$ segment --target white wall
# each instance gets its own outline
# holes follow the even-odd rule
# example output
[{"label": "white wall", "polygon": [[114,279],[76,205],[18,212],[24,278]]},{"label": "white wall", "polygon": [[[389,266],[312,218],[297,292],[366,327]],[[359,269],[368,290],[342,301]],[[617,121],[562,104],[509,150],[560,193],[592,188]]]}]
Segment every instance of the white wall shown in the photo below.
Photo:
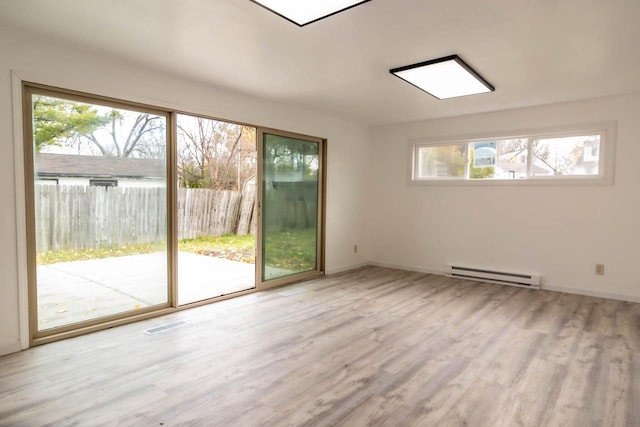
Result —
[{"label": "white wall", "polygon": [[[376,263],[426,271],[441,272],[449,262],[542,274],[544,288],[640,300],[640,276],[637,271],[640,253],[640,94],[577,102],[381,127],[373,130],[371,161],[372,193],[369,222],[373,241],[371,260]],[[607,186],[409,186],[407,182],[408,170],[408,140],[415,138],[444,138],[490,133],[503,134],[512,131],[607,121],[618,120],[615,184]],[[606,276],[594,276],[595,263],[605,263]]]},{"label": "white wall", "polygon": [[[20,350],[20,341],[18,282],[26,270],[24,265],[19,265],[19,243],[23,237],[19,226],[21,218],[16,217],[17,200],[21,200],[21,196],[15,194],[15,178],[23,175],[22,165],[14,166],[11,70],[25,80],[141,102],[263,126],[327,138],[328,144],[327,228],[326,271],[332,272],[363,264],[368,260],[365,246],[364,204],[367,181],[369,132],[365,127],[341,119],[294,107],[275,103],[185,80],[126,62],[118,58],[106,57],[68,45],[61,45],[49,40],[43,40],[4,28],[0,28],[0,197],[0,310],[0,354]],[[360,243],[360,251],[354,255],[352,246]]]}]

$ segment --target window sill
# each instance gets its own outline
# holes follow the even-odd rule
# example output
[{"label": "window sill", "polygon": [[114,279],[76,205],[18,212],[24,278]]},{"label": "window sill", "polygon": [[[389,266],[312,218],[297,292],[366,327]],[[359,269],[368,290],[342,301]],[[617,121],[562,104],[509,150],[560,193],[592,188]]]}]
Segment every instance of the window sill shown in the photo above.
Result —
[{"label": "window sill", "polygon": [[613,185],[614,182],[612,177],[572,177],[558,178],[551,177],[547,178],[509,179],[442,179],[412,180],[408,181],[410,186],[590,186]]}]

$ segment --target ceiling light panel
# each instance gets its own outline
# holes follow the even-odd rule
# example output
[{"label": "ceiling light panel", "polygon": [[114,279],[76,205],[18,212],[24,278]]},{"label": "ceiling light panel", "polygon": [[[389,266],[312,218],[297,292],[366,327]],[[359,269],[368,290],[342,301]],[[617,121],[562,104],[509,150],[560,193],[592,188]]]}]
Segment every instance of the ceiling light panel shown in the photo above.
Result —
[{"label": "ceiling light panel", "polygon": [[455,55],[389,70],[391,73],[439,99],[443,99],[490,92],[496,89],[477,73],[460,58]]},{"label": "ceiling light panel", "polygon": [[249,0],[302,27],[303,26],[367,2],[371,0],[362,1],[358,0],[353,1],[346,0]]}]

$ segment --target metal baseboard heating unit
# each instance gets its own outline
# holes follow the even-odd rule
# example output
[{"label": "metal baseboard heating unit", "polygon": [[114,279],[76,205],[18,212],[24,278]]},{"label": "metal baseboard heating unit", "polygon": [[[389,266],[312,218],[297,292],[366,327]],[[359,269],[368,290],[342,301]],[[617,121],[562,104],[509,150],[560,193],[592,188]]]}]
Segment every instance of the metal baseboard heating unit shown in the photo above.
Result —
[{"label": "metal baseboard heating unit", "polygon": [[494,283],[531,288],[540,289],[540,276],[531,274],[511,273],[507,272],[454,265],[449,265],[446,276],[450,277]]}]

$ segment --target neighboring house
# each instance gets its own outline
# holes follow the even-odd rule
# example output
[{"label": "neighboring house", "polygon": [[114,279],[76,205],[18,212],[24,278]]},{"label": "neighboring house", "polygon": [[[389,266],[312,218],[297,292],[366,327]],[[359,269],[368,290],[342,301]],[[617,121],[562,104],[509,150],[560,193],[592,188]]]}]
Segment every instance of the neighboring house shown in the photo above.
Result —
[{"label": "neighboring house", "polygon": [[584,147],[582,153],[582,155],[575,164],[573,173],[578,175],[582,174],[583,175],[598,174],[599,170],[600,156],[600,140],[589,140],[584,142]]},{"label": "neighboring house", "polygon": [[[527,160],[528,154],[526,150],[518,150],[516,151],[500,154],[499,153],[496,169],[495,177],[503,179],[518,178],[527,177]],[[537,176],[553,175],[553,170],[542,162],[536,161],[533,165],[533,174]]]},{"label": "neighboring house", "polygon": [[47,153],[37,153],[35,157],[36,183],[40,184],[63,185],[78,185],[134,187],[165,187],[166,166],[164,160],[76,155]]}]

